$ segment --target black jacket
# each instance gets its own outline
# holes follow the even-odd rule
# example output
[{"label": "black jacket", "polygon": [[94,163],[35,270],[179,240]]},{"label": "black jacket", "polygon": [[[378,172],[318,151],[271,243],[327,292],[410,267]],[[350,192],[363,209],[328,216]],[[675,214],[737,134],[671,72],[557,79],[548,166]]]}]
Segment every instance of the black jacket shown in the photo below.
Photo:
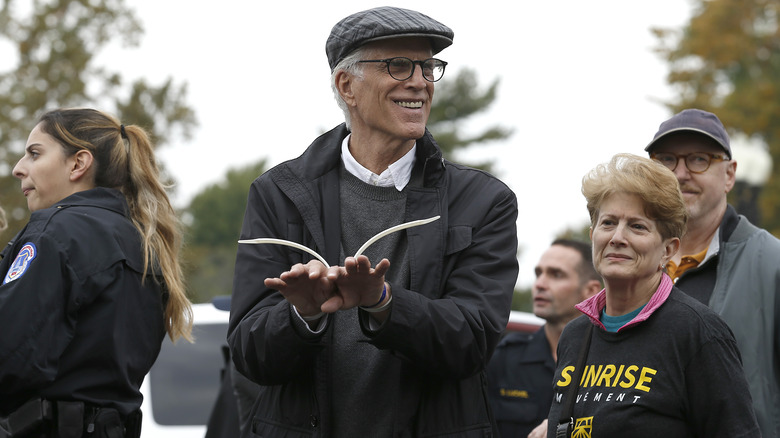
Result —
[{"label": "black jacket", "polygon": [[[393,284],[393,308],[388,320],[377,333],[366,330],[368,316],[360,310],[363,331],[377,349],[389,350],[404,361],[398,393],[402,413],[395,420],[395,436],[487,436],[493,431],[485,392],[484,368],[508,320],[512,294],[517,275],[516,197],[506,185],[484,172],[444,161],[429,132],[418,141],[417,166],[424,166],[422,187],[408,187],[406,221],[441,216],[436,222],[406,230],[411,272],[411,287]],[[277,245],[239,245],[228,339],[236,366],[245,375],[265,386],[255,407],[255,431],[260,436],[330,436],[329,384],[332,371],[327,360],[332,331],[327,328],[319,338],[304,337],[296,327],[289,304],[278,291],[264,288],[263,279],[277,276],[296,263],[305,263],[312,258],[308,254]],[[339,186],[340,149],[347,132],[343,124],[315,140],[301,157],[277,166],[258,178],[251,186],[241,238],[273,237],[299,242],[324,255],[331,265],[339,264],[340,235]]]},{"label": "black jacket", "polygon": [[507,334],[498,345],[487,369],[489,399],[501,436],[505,438],[520,437],[524,438],[537,426],[547,419],[553,396],[552,383],[555,367],[555,361],[550,350],[550,346],[543,327],[533,334],[516,332]]},{"label": "black jacket", "polygon": [[116,190],[96,188],[71,195],[49,208],[33,212],[30,221],[14,242],[9,255],[0,262],[0,272],[4,277],[0,290],[0,414],[5,415],[29,398],[40,397],[52,400],[73,400],[116,409],[125,416],[140,407],[142,399],[139,389],[142,381],[158,355],[165,332],[163,313],[163,296],[160,286],[150,277],[142,284],[143,260],[139,233],[126,216],[127,204],[122,194]]}]

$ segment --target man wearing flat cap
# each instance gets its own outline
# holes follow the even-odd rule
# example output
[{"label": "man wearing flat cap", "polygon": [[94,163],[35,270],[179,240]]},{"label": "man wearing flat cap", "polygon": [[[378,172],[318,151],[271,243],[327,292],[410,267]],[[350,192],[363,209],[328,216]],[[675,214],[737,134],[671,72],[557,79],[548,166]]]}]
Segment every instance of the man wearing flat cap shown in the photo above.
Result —
[{"label": "man wearing flat cap", "polygon": [[[681,241],[680,249],[667,266],[667,271],[677,287],[715,310],[731,328],[737,341],[757,418],[763,438],[780,438],[780,299],[780,241],[766,231],[755,226],[727,203],[727,195],[735,183],[736,162],[732,156],[729,137],[721,122],[715,114],[697,109],[686,109],[661,124],[654,138],[645,149],[652,158],[667,166],[677,176],[689,215],[687,230]],[[723,382],[725,391],[729,382]]]},{"label": "man wearing flat cap", "polygon": [[[334,94],[347,121],[314,140],[300,157],[276,166],[258,178],[250,188],[241,239],[276,238],[307,246],[323,256],[329,266],[301,250],[274,244],[240,244],[237,256],[228,340],[237,370],[261,386],[252,410],[252,436],[383,437],[447,436],[470,437],[496,436],[484,389],[484,368],[507,322],[517,272],[516,197],[504,183],[486,173],[447,161],[426,127],[436,82],[441,79],[447,63],[433,56],[451,44],[454,33],[446,26],[419,12],[389,6],[356,13],[335,24],[325,46]],[[355,257],[362,244],[378,233],[393,226],[419,220],[424,223],[384,236]]]}]

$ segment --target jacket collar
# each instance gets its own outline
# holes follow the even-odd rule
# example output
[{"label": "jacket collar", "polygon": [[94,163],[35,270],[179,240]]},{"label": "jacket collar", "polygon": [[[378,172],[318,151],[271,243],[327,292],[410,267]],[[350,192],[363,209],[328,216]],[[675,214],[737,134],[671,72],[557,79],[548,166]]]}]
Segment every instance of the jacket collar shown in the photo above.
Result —
[{"label": "jacket collar", "polygon": [[52,207],[57,209],[75,206],[91,206],[106,209],[117,213],[124,216],[128,216],[129,208],[127,202],[123,194],[119,190],[103,187],[96,188],[75,193],[55,203]]},{"label": "jacket collar", "polygon": [[[704,258],[695,269],[706,264],[711,259],[719,254],[721,246],[728,241],[734,236],[734,240],[739,240],[747,236],[744,232],[746,226],[752,226],[747,219],[739,215],[732,206],[728,204],[715,237],[711,241]],[[738,228],[744,233],[734,233]]]},{"label": "jacket collar", "polygon": [[756,232],[759,228],[752,224],[746,217],[739,215],[731,205],[728,205],[726,212],[721,223],[719,234],[721,244],[728,242],[736,242],[746,239]]},{"label": "jacket collar", "polygon": [[[670,294],[673,286],[673,282],[667,274],[663,272],[661,281],[656,291],[652,296],[649,301],[638,315],[619,329],[618,332],[622,331],[627,328],[634,326],[646,320],[666,301]],[[592,323],[603,329],[606,329],[600,320],[601,312],[606,305],[606,289],[604,289],[596,295],[574,306],[588,317]]]},{"label": "jacket collar", "polygon": [[[344,139],[349,133],[344,122],[333,129],[316,138],[301,156],[299,162],[300,166],[291,169],[301,180],[315,180],[333,170],[337,170],[341,164],[341,146]],[[417,153],[416,157],[418,165],[422,163],[424,174],[424,186],[437,186],[443,176],[444,166],[444,161],[441,150],[426,127],[425,135],[417,141]]]}]

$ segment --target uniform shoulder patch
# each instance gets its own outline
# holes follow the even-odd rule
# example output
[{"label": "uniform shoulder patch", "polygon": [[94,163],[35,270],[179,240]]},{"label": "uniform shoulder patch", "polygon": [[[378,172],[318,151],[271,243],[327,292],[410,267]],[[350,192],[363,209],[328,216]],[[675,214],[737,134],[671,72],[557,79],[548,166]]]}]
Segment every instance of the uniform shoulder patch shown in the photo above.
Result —
[{"label": "uniform shoulder patch", "polygon": [[3,281],[3,285],[16,280],[24,275],[24,274],[29,268],[32,262],[37,257],[37,249],[34,243],[30,242],[26,242],[21,248],[8,271]]}]

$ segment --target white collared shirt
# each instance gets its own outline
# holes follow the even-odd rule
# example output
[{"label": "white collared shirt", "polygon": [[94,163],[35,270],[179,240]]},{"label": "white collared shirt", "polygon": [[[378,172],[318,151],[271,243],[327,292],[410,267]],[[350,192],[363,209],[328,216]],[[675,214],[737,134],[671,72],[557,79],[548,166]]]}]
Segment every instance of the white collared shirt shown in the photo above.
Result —
[{"label": "white collared shirt", "polygon": [[349,150],[349,141],[351,133],[343,140],[341,157],[347,171],[367,184],[383,187],[388,187],[395,186],[398,191],[402,191],[409,182],[411,178],[412,170],[416,160],[416,144],[411,150],[398,160],[391,165],[379,175],[378,175],[367,169],[357,162]]}]

